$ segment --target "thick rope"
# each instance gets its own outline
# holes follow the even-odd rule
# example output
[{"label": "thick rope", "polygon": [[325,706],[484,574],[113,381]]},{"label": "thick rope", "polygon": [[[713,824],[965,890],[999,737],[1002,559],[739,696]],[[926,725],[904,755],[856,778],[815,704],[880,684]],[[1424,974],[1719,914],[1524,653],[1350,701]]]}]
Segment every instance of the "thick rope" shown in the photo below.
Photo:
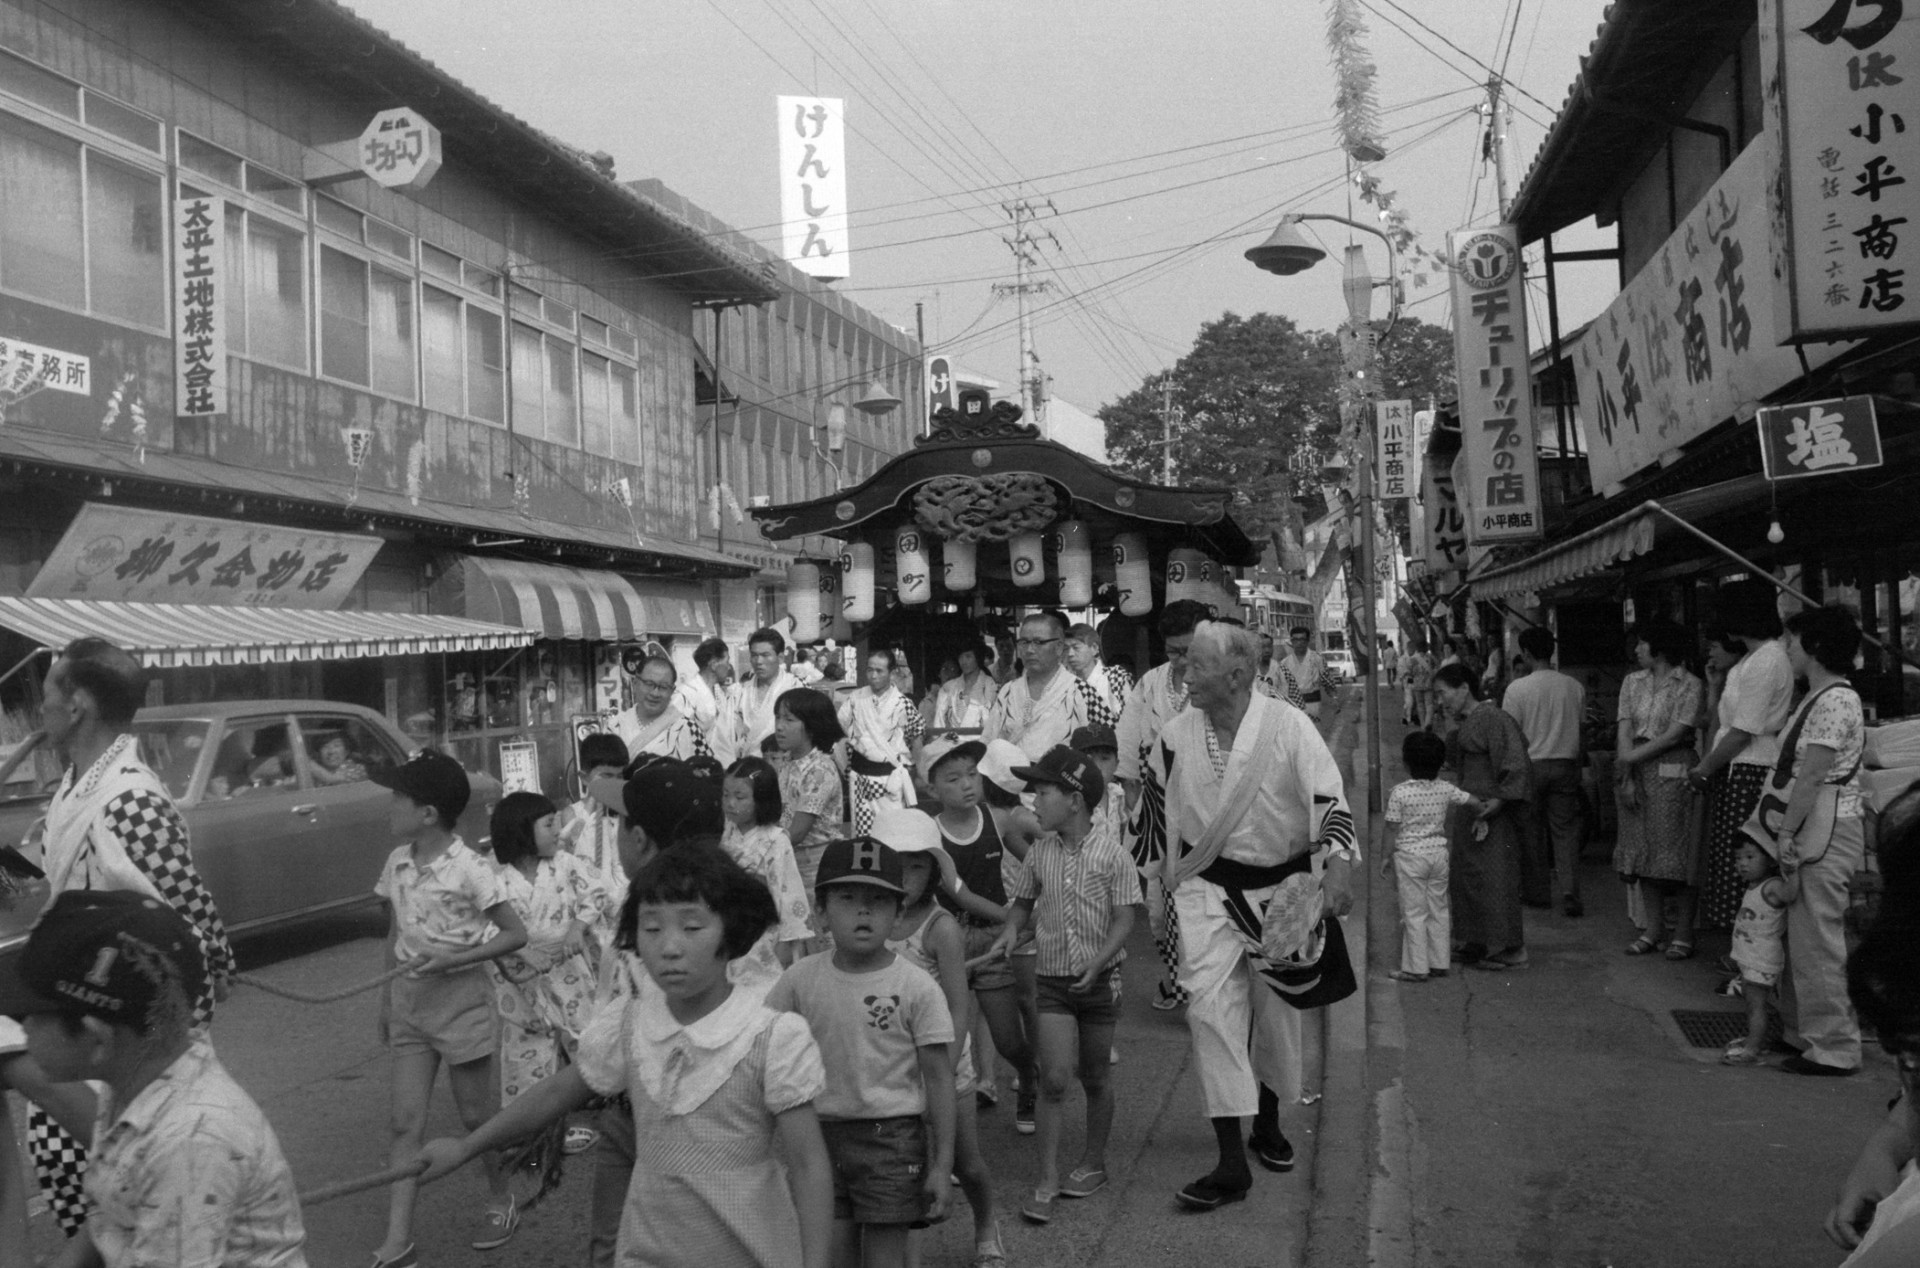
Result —
[{"label": "thick rope", "polygon": [[315,1206],[371,1189],[382,1187],[414,1178],[424,1172],[428,1164],[424,1160],[408,1165],[391,1167],[384,1170],[332,1183],[298,1195],[297,1200],[302,1208]]},{"label": "thick rope", "polygon": [[229,976],[232,982],[253,986],[274,995],[301,1003],[320,1005],[338,1002],[359,994],[379,988],[392,980],[409,972],[410,966],[403,965],[392,968],[375,979],[331,992],[317,993],[301,992],[272,982],[250,973],[236,972]]}]

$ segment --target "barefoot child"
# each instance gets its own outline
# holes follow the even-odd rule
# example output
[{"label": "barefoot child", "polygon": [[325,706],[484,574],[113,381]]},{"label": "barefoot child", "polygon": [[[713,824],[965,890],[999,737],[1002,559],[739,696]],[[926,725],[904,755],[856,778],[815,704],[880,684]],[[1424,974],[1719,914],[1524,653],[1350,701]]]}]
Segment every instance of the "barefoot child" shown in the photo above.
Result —
[{"label": "barefoot child", "polygon": [[[1436,777],[1446,758],[1446,743],[1428,731],[1412,731],[1404,737],[1402,759],[1412,777],[1392,788],[1383,817],[1394,829],[1393,843],[1380,867],[1383,878],[1396,872],[1403,927],[1400,967],[1389,974],[1396,981],[1417,982],[1448,975],[1451,932],[1449,893],[1450,864],[1446,831],[1447,815],[1454,806],[1484,805],[1459,787]],[[1484,837],[1487,830],[1484,822],[1475,826],[1476,837]]]},{"label": "barefoot child", "polygon": [[[1051,1221],[1057,1197],[1088,1198],[1106,1185],[1105,1153],[1114,1112],[1109,1063],[1118,1011],[1119,967],[1142,893],[1132,857],[1117,841],[1092,834],[1092,817],[1105,792],[1105,779],[1088,756],[1058,745],[1035,764],[1013,770],[1034,790],[1034,813],[1044,833],[1030,847],[1008,922],[994,949],[1011,952],[1031,918],[1035,932],[1039,1033],[1039,1176],[1033,1192],[1022,1205],[1022,1215],[1034,1224]],[[1066,1095],[1076,1072],[1087,1097],[1086,1141],[1080,1163],[1061,1182],[1057,1171]]]},{"label": "barefoot child", "polygon": [[464,1138],[435,1140],[419,1156],[430,1164],[422,1182],[439,1178],[472,1158],[530,1134],[593,1097],[626,1093],[632,1100],[636,1157],[620,1220],[615,1262],[650,1268],[827,1268],[832,1181],[813,1103],[824,1084],[820,1053],[802,1019],[766,1008],[729,980],[728,963],[747,951],[776,919],[765,887],[713,847],[695,844],[665,849],[636,870],[620,918],[617,945],[642,959],[648,976],[640,992],[601,1009],[582,1036],[579,1059]]},{"label": "barefoot child", "polygon": [[[476,1128],[499,1108],[494,1069],[497,1018],[485,964],[527,944],[526,928],[505,897],[497,873],[457,837],[453,829],[471,796],[468,775],[454,758],[429,750],[371,779],[392,790],[389,826],[404,843],[388,859],[374,892],[389,904],[388,967],[407,965],[413,971],[390,982],[382,995],[380,1037],[393,1053],[391,1158],[398,1165],[419,1151],[432,1091],[441,1061],[446,1061],[450,1086],[463,1123]],[[411,1237],[417,1182],[404,1180],[392,1186],[386,1238],[373,1256],[373,1268],[411,1268],[419,1261]],[[470,1241],[475,1249],[493,1249],[507,1242],[519,1219],[499,1160],[489,1156],[486,1167],[489,1200]],[[489,939],[489,922],[500,931]]]},{"label": "barefoot child", "polygon": [[722,782],[721,807],[727,823],[720,844],[729,856],[768,887],[780,918],[746,955],[732,962],[733,981],[763,998],[812,937],[812,906],[803,884],[789,839],[780,826],[782,806],[778,774],[766,760],[749,756],[735,761]]},{"label": "barefoot child", "polygon": [[833,948],[804,958],[789,969],[767,998],[768,1007],[796,1012],[808,1023],[825,1059],[826,1085],[816,1104],[833,1172],[833,1263],[836,1268],[903,1268],[909,1228],[944,1217],[953,1162],[954,1074],[949,1048],[956,1036],[943,992],[927,973],[886,948],[904,891],[899,854],[871,837],[831,841],[819,859],[817,905],[833,938]]},{"label": "barefoot child", "polygon": [[1746,1038],[1730,1043],[1721,1060],[1727,1065],[1761,1065],[1769,1010],[1786,960],[1783,942],[1787,908],[1797,899],[1799,888],[1797,869],[1781,869],[1774,855],[1751,837],[1742,837],[1735,849],[1734,870],[1747,886],[1732,935],[1732,959],[1739,968],[1748,1021]]},{"label": "barefoot child", "polygon": [[884,804],[874,812],[874,835],[895,849],[901,859],[904,900],[887,938],[886,948],[927,972],[942,989],[959,1040],[951,1048],[955,1074],[954,1171],[973,1211],[975,1232],[974,1268],[1004,1268],[1006,1257],[997,1222],[990,1174],[980,1153],[974,1098],[977,1080],[971,1053],[965,944],[959,921],[935,902],[936,895],[955,886],[955,864],[942,847],[940,831],[932,819],[920,811]]}]

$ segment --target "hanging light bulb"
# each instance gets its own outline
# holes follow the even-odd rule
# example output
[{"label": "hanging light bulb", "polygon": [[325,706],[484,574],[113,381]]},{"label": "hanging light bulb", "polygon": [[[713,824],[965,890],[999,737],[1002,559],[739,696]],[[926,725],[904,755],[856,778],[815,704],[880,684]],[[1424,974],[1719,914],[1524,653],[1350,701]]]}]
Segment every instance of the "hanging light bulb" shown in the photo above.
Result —
[{"label": "hanging light bulb", "polygon": [[1784,541],[1785,535],[1782,527],[1776,517],[1771,523],[1766,535],[1769,542],[1776,545],[1780,544]]}]

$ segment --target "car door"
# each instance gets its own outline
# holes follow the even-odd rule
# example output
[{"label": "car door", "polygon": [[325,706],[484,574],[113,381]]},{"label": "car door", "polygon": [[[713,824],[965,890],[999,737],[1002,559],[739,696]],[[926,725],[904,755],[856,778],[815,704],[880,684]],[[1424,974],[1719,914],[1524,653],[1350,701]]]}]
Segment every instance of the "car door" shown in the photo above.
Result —
[{"label": "car door", "polygon": [[195,857],[226,925],[242,928],[308,909],[318,871],[313,862],[317,811],[294,753],[293,717],[279,712],[229,717],[224,723],[198,802],[188,810]]},{"label": "car door", "polygon": [[399,741],[373,720],[356,713],[316,709],[297,712],[298,746],[310,789],[301,801],[313,805],[318,861],[313,883],[316,903],[342,902],[370,895],[386,859],[397,843],[389,826],[390,790],[370,780],[370,772],[392,768],[405,760],[406,753]]}]

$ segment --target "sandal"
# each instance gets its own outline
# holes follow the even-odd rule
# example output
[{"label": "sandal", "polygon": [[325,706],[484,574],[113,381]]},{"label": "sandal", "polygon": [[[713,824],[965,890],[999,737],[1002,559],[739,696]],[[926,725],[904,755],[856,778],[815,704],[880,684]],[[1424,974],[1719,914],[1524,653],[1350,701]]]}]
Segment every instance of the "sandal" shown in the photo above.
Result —
[{"label": "sandal", "polygon": [[1737,1040],[1728,1046],[1721,1059],[1722,1064],[1730,1066],[1755,1066],[1763,1063],[1762,1055],[1757,1051],[1747,1046],[1743,1040]]},{"label": "sandal", "polygon": [[1669,944],[1665,952],[1665,958],[1671,961],[1678,961],[1690,959],[1695,955],[1694,945],[1691,941],[1675,940]]},{"label": "sandal", "polygon": [[1638,938],[1625,949],[1624,954],[1631,956],[1644,956],[1661,950],[1661,945],[1643,936]]}]

